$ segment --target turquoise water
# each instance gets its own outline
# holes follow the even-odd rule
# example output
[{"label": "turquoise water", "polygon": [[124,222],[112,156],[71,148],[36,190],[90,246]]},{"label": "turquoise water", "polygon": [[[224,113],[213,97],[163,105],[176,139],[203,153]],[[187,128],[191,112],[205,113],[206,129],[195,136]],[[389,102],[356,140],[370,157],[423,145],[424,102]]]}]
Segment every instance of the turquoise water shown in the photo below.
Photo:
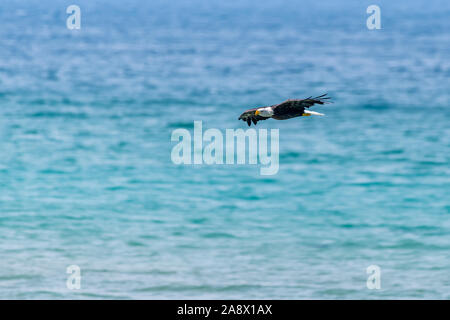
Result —
[{"label": "turquoise water", "polygon": [[[443,1],[376,1],[381,8],[382,30],[368,31],[366,24],[368,1],[282,1],[256,5],[250,1],[156,1],[146,4],[135,1],[76,1],[82,11],[81,31],[66,29],[66,2],[40,1],[15,2],[2,0],[0,14],[0,299],[190,298],[331,299],[427,298],[450,299],[450,168],[450,91],[450,5]],[[170,159],[172,131],[180,127],[192,131],[194,120],[203,121],[204,128],[247,128],[236,119],[245,108],[328,92],[336,103],[313,109],[327,116],[257,123],[259,128],[280,128],[280,171],[274,176],[260,176],[258,166],[175,166]],[[366,268],[372,264],[381,267],[381,290],[368,290]],[[68,265],[81,267],[81,290],[69,290],[66,286]]]}]

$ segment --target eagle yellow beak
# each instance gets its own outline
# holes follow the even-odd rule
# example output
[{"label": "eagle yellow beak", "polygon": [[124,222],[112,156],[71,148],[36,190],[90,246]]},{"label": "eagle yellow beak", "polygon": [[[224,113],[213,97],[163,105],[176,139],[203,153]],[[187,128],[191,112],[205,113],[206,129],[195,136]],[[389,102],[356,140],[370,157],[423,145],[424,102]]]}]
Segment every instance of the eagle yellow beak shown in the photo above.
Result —
[{"label": "eagle yellow beak", "polygon": [[259,115],[259,110],[256,110],[255,113],[255,115]]}]

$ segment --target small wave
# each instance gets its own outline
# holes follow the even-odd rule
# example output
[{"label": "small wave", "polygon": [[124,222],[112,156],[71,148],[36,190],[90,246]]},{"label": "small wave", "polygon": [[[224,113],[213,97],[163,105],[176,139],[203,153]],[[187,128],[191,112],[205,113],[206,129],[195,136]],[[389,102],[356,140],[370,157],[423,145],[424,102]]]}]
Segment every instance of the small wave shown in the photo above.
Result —
[{"label": "small wave", "polygon": [[115,295],[109,294],[105,294],[87,293],[79,293],[77,294],[81,297],[93,298],[104,299],[130,299],[130,297],[126,296]]},{"label": "small wave", "polygon": [[228,233],[220,232],[214,232],[212,233],[208,233],[203,235],[202,237],[207,238],[237,238],[233,235]]},{"label": "small wave", "polygon": [[69,172],[61,170],[53,169],[43,169],[45,170],[40,170],[39,173],[44,174],[65,174],[69,173]]},{"label": "small wave", "polygon": [[446,250],[449,248],[446,246],[441,246],[433,244],[428,244],[414,240],[410,239],[405,239],[407,240],[402,240],[397,242],[393,244],[385,245],[378,245],[377,248],[382,249],[415,249],[434,250]]},{"label": "small wave", "polygon": [[106,187],[105,190],[110,191],[120,191],[127,190],[128,188],[124,186],[108,186],[110,187]]},{"label": "small wave", "polygon": [[397,184],[391,182],[385,181],[372,181],[370,182],[361,182],[349,183],[349,185],[367,187],[372,187],[370,186],[377,187],[393,187],[397,185]]},{"label": "small wave", "polygon": [[192,122],[172,122],[167,124],[167,127],[172,128],[176,128],[193,129],[194,127],[194,123]]},{"label": "small wave", "polygon": [[40,112],[36,112],[29,115],[30,117],[35,118],[59,118],[78,119],[87,119],[88,115],[85,113],[64,112],[62,112],[42,111]]},{"label": "small wave", "polygon": [[127,241],[127,245],[129,246],[136,247],[145,247],[145,244],[141,242],[137,241],[133,241],[134,240],[130,241]]},{"label": "small wave", "polygon": [[448,166],[448,162],[440,161],[426,160],[422,160],[424,161],[416,161],[415,163],[421,166]]},{"label": "small wave", "polygon": [[404,153],[404,150],[402,149],[394,149],[390,150],[386,150],[381,152],[381,154],[387,155],[394,154],[400,154]]},{"label": "small wave", "polygon": [[209,220],[206,218],[192,218],[194,219],[189,219],[190,222],[194,224],[203,224]]},{"label": "small wave", "polygon": [[39,275],[20,274],[17,275],[1,276],[0,277],[0,281],[5,281],[22,280],[26,280],[39,279],[43,277]]},{"label": "small wave", "polygon": [[285,159],[296,158],[300,158],[302,154],[298,152],[292,151],[291,152],[287,152],[283,153],[280,154],[280,159]]},{"label": "small wave", "polygon": [[235,210],[238,208],[236,205],[230,204],[224,204],[222,205],[221,205],[217,208],[220,210],[234,211]]},{"label": "small wave", "polygon": [[377,103],[370,103],[361,105],[360,108],[364,109],[373,110],[387,110],[391,108],[390,104],[388,103],[381,102]]},{"label": "small wave", "polygon": [[158,286],[148,287],[137,289],[134,291],[141,292],[156,292],[173,291],[177,292],[188,291],[211,292],[217,292],[238,291],[256,289],[262,288],[260,285],[237,284],[235,285],[221,286],[199,285],[162,285]]},{"label": "small wave", "polygon": [[151,240],[155,239],[159,239],[159,237],[154,235],[141,235],[140,238],[143,239]]},{"label": "small wave", "polygon": [[20,299],[37,299],[38,296],[39,298],[40,299],[49,299],[47,300],[54,299],[63,299],[65,295],[56,292],[44,290],[36,290],[38,291],[33,291],[21,293],[18,294],[17,298]]},{"label": "small wave", "polygon": [[346,289],[335,288],[331,289],[323,290],[317,292],[318,295],[321,296],[335,296],[340,297],[353,294],[358,293],[358,290],[350,289]]}]

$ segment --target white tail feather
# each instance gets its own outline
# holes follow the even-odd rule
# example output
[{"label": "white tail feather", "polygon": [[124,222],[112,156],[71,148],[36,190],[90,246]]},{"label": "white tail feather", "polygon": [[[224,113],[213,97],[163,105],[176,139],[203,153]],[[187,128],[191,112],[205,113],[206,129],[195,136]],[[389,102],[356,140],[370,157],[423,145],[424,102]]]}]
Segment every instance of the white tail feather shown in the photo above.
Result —
[{"label": "white tail feather", "polygon": [[304,110],[304,114],[305,113],[313,115],[324,116],[324,114],[320,113],[314,111]]}]

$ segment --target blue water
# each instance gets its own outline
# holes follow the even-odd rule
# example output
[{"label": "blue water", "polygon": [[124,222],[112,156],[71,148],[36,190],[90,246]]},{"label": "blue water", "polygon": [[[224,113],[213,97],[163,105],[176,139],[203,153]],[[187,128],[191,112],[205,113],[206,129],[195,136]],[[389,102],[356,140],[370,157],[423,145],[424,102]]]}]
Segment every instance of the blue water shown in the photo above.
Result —
[{"label": "blue water", "polygon": [[[24,2],[1,0],[0,21],[0,299],[178,298],[371,299],[429,298],[450,299],[450,21],[449,1],[268,1],[148,1],[73,1],[82,8],[81,30],[66,29],[68,1],[31,0]],[[259,128],[280,128],[280,171],[274,176],[261,176],[256,165],[175,166],[170,159],[172,131],[179,127],[193,131],[193,120],[202,120],[204,128],[247,128],[236,119],[244,109],[328,92],[336,103],[313,109],[327,116],[257,123]],[[373,3],[381,7],[382,29],[369,31],[366,26],[366,8]],[[368,290],[366,267],[377,264],[381,270],[381,290]],[[68,265],[81,267],[81,290],[69,290],[66,286]]]}]

